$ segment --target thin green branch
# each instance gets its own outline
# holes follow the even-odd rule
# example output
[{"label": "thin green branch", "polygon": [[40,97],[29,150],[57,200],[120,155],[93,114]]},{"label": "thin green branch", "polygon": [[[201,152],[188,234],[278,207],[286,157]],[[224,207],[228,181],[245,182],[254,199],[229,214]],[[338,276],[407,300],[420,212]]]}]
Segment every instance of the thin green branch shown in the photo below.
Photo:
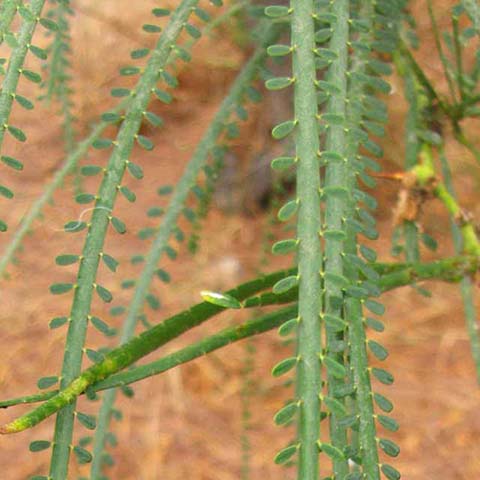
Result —
[{"label": "thin green branch", "polygon": [[[126,110],[125,117],[120,127],[108,165],[97,195],[88,233],[83,248],[71,312],[61,375],[60,389],[65,388],[80,372],[85,340],[93,293],[97,289],[96,280],[97,272],[108,227],[112,217],[115,200],[130,158],[131,152],[152,92],[172,50],[171,45],[175,43],[198,0],[184,0],[172,14],[169,22],[161,34],[135,89],[131,93],[132,98]],[[57,414],[50,470],[50,476],[54,478],[66,478],[72,438],[75,407],[75,396],[70,403]]]},{"label": "thin green branch", "polygon": [[433,9],[432,0],[427,0],[427,6],[431,24],[434,35],[434,38],[439,57],[442,64],[452,100],[453,104],[457,102],[452,72],[450,67],[449,62],[444,52],[440,37],[440,32],[436,20]]},{"label": "thin green branch", "polygon": [[[223,130],[235,106],[240,103],[245,90],[254,78],[266,55],[266,48],[278,35],[279,29],[272,25],[266,30],[263,42],[241,71],[224,100],[186,167],[182,176],[177,182],[169,204],[158,228],[158,233],[154,239],[150,250],[145,260],[145,266],[136,283],[136,287],[123,326],[120,340],[120,344],[127,342],[134,334],[136,323],[143,307],[160,260],[165,251],[191,189],[195,185],[197,176],[208,160],[209,154]],[[105,438],[112,408],[115,400],[115,391],[111,390],[104,396],[98,418],[98,426],[94,440],[94,454],[91,469],[91,477],[95,480],[101,473],[101,459],[100,452],[104,449]]]},{"label": "thin green branch", "polygon": [[[60,168],[56,171],[51,182],[45,189],[41,195],[32,205],[27,213],[23,218],[20,225],[16,230],[11,240],[7,246],[0,260],[0,278],[4,275],[8,266],[13,259],[16,252],[20,246],[26,234],[31,230],[33,223],[40,215],[44,206],[50,201],[54,193],[63,183],[66,176],[73,171],[78,163],[86,154],[92,144],[111,123],[100,120],[92,129],[90,135],[77,145],[73,151],[69,154]],[[129,99],[124,99],[112,112],[117,113],[124,109]]]},{"label": "thin green branch", "polygon": [[[480,340],[478,320],[474,300],[474,283],[472,277],[465,275],[460,282],[460,287],[464,309],[466,326],[470,341],[471,349],[477,376],[477,381],[480,385]],[[455,192],[453,184],[450,166],[443,150],[440,151],[440,158],[443,176],[446,188],[450,195],[455,198]],[[461,230],[457,224],[453,215],[451,215],[451,230],[456,254],[460,254],[463,249],[463,239]]]},{"label": "thin green branch", "polygon": [[[7,130],[21,141],[25,141],[25,134],[19,129],[13,126],[8,123],[14,100],[17,94],[17,88],[20,77],[22,74],[26,56],[30,46],[33,34],[38,23],[45,1],[46,0],[32,0],[27,10],[31,15],[24,18],[17,36],[16,37],[16,44],[11,53],[6,73],[2,83],[0,95],[0,151],[2,150],[4,137]],[[0,218],[0,231],[7,231],[7,226]],[[11,5],[7,3],[4,12],[11,14]],[[4,19],[7,23],[10,18],[7,14]],[[7,28],[6,24],[2,26]]]},{"label": "thin green branch", "polygon": [[[77,396],[86,390],[88,386],[98,381],[102,380],[134,363],[139,359],[190,329],[199,325],[225,309],[207,302],[202,302],[185,311],[167,319],[161,323],[133,338],[124,345],[113,350],[107,354],[102,362],[95,364],[84,372],[81,377],[75,379],[61,389],[60,393],[29,414],[28,414],[0,429],[0,433],[12,433],[32,427],[44,419],[74,402]],[[254,280],[241,285],[227,293],[240,301],[244,300],[260,291],[265,290],[292,272],[288,270],[274,273]]]},{"label": "thin green branch", "polygon": [[[328,68],[327,82],[335,86],[335,92],[330,95],[325,114],[346,119],[347,81],[348,75],[350,0],[334,0],[330,11],[336,18],[329,48],[337,56]],[[326,192],[332,190],[347,190],[349,185],[348,166],[346,161],[327,162],[325,178],[325,230],[343,231],[350,201],[349,196],[328,195]],[[334,280],[343,274],[344,241],[329,236],[325,239],[324,290],[324,314],[341,318],[344,307],[335,303],[335,299],[342,298],[341,286]],[[338,124],[327,124],[328,128],[324,148],[328,152],[335,152],[343,159],[347,159],[346,130],[343,121]],[[330,422],[330,443],[341,452],[346,452],[347,440],[346,429],[341,425],[339,416],[331,411]],[[326,327],[326,354],[340,365],[345,365],[345,353],[333,347],[344,339],[344,332],[336,332]],[[347,457],[333,458],[333,473],[335,478],[344,478],[349,472]],[[338,389],[345,383],[344,378],[339,378],[338,374],[330,369],[326,369],[326,374],[329,394]],[[354,212],[350,211],[353,217]]]},{"label": "thin green branch", "polygon": [[9,32],[10,27],[19,5],[21,4],[21,0],[4,0],[1,5],[0,18],[0,46],[5,39],[5,35]]},{"label": "thin green branch", "polygon": [[[411,264],[407,263],[380,263],[372,265],[381,276],[379,283],[382,293],[420,281],[435,280],[453,283],[461,282],[466,276],[473,276],[480,267],[480,259],[470,256],[459,256],[428,263]],[[262,296],[252,297],[256,292],[269,288],[281,279],[296,274],[296,268],[272,273],[264,277],[239,286],[227,293],[240,300],[244,299],[242,307],[247,308],[292,302],[298,299],[298,291],[291,291],[281,296],[266,296],[269,292],[263,293],[263,302],[249,300],[261,298]],[[223,311],[223,308],[204,302],[164,320],[158,325],[151,328],[157,332],[151,335],[161,336],[164,327],[160,328],[163,324],[173,325],[177,322],[185,325],[176,330],[173,336],[168,341],[195,327]],[[142,372],[155,367],[147,365],[133,368],[123,373],[114,373],[102,380],[91,383],[93,391],[120,386],[120,382],[128,378],[130,383],[144,378]],[[55,390],[2,401],[0,401],[0,408],[5,408],[20,404],[33,403],[49,399],[59,392]],[[239,334],[243,334],[243,327],[239,326],[232,329]],[[130,349],[130,343],[115,349],[120,352],[126,348]],[[153,361],[153,365],[160,365],[168,360],[160,359],[157,364]],[[264,317],[255,321],[263,324]],[[122,368],[126,368],[137,361],[137,359]],[[194,349],[196,344],[185,348]],[[205,339],[201,342],[209,343],[209,339]],[[162,338],[159,347],[165,343]],[[109,363],[109,356],[103,361]],[[229,335],[222,331],[220,335]],[[285,310],[274,312],[279,314]],[[201,318],[196,317],[201,314]],[[257,328],[252,325],[252,329]]]},{"label": "thin green branch", "polygon": [[298,206],[297,227],[298,248],[297,252],[299,295],[299,320],[297,331],[296,397],[299,404],[297,427],[298,456],[297,479],[302,480],[317,480],[319,473],[318,447],[320,420],[321,370],[320,357],[322,353],[321,325],[320,316],[322,309],[322,289],[320,273],[322,269],[322,247],[319,236],[321,230],[319,158],[319,139],[317,121],[318,110],[315,85],[316,71],[314,54],[315,46],[315,3],[311,0],[291,0],[291,17],[292,69],[294,81],[294,91],[295,139],[297,164],[296,177],[296,193]]}]

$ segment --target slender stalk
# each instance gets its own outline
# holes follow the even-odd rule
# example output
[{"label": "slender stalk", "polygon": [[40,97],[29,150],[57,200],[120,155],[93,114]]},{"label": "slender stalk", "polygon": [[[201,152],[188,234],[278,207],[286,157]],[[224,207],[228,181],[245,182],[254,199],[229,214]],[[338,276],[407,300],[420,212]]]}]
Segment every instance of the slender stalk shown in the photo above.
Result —
[{"label": "slender stalk", "polygon": [[[235,106],[240,103],[246,88],[251,82],[255,76],[266,55],[266,48],[278,35],[278,29],[272,26],[265,32],[265,40],[247,63],[238,76],[224,100],[186,167],[182,176],[177,182],[168,207],[165,213],[145,262],[145,266],[136,284],[135,291],[124,322],[120,340],[120,344],[127,342],[134,334],[136,323],[143,307],[160,260],[170,239],[172,232],[183,209],[187,198],[193,186],[199,173],[206,163],[210,152],[222,131]],[[96,433],[94,440],[94,452],[91,470],[91,478],[95,480],[101,475],[101,453],[104,447],[111,412],[115,399],[115,390],[111,390],[104,395],[98,418]]]},{"label": "slender stalk", "polygon": [[[134,363],[139,359],[190,329],[201,324],[212,316],[224,310],[224,308],[206,302],[202,302],[181,313],[169,318],[132,339],[124,345],[113,350],[106,355],[103,361],[95,364],[84,372],[81,377],[75,379],[65,386],[61,385],[61,391],[37,409],[0,429],[0,433],[12,433],[32,427],[44,419],[65,407],[66,409],[73,402],[78,395],[85,391],[88,386],[98,381],[102,380]],[[288,276],[291,270],[274,273],[254,280],[241,285],[227,293],[241,301],[246,299],[256,293],[270,287],[280,280]]]},{"label": "slender stalk", "polygon": [[[382,275],[379,284],[381,291],[385,292],[420,281],[435,280],[453,283],[459,283],[466,277],[474,275],[480,267],[480,260],[472,256],[458,256],[428,263],[411,264],[407,263],[381,264],[374,264],[373,268]],[[231,291],[235,294],[237,299],[248,297],[243,303],[243,308],[256,308],[261,304],[262,306],[292,302],[298,299],[298,291],[288,291],[288,295],[278,296],[275,300],[271,297],[262,296],[254,297],[249,296],[259,291],[269,287],[282,278],[296,274],[296,268],[272,273],[262,279],[256,279]],[[113,374],[105,379],[93,384],[93,391],[97,391],[97,387],[104,389],[120,386],[115,383],[124,378],[139,379],[143,378],[140,373],[145,366],[133,368],[122,374]],[[47,400],[59,392],[55,390],[7,400],[0,401],[0,408],[6,408],[20,404],[31,403]],[[199,322],[194,318],[197,313],[198,305],[162,321],[162,323],[183,320],[186,316],[190,316],[190,323],[187,329],[192,328],[223,311],[223,309],[211,309],[203,320]],[[249,300],[255,298],[264,298],[263,302]],[[129,345],[123,345],[117,349],[123,349]],[[183,330],[179,328],[178,335],[182,334]],[[233,327],[237,329],[243,331],[242,327]],[[236,292],[241,291],[241,295]]]},{"label": "slender stalk", "polygon": [[[465,275],[460,282],[460,287],[464,309],[466,326],[469,337],[473,360],[476,369],[477,381],[480,385],[480,340],[478,319],[474,302],[474,290],[472,277]],[[442,172],[446,188],[452,197],[456,197],[452,179],[451,170],[443,150],[441,150],[440,157]],[[451,228],[455,251],[458,255],[463,249],[463,238],[461,230],[457,224],[453,215],[451,215]]]},{"label": "slender stalk", "polygon": [[[16,41],[16,45],[10,56],[6,73],[2,83],[0,95],[0,151],[2,150],[5,133],[9,126],[9,119],[16,93],[19,80],[22,73],[26,55],[29,49],[33,34],[38,23],[38,19],[41,15],[45,0],[32,0],[28,8],[32,15],[31,19],[23,19]],[[6,22],[0,27],[7,28],[12,19],[12,2],[5,5],[2,18]],[[5,231],[7,228],[6,224],[0,220],[0,231]],[[2,38],[4,38],[5,31],[2,30]]]},{"label": "slender stalk", "polygon": [[[336,16],[336,20],[329,47],[336,54],[336,58],[329,67],[327,80],[336,87],[336,92],[331,95],[325,112],[346,119],[347,82],[349,47],[349,32],[350,0],[335,0],[332,5],[331,12]],[[325,299],[324,310],[325,314],[341,317],[343,312],[343,307],[334,302],[334,298],[342,298],[342,290],[338,283],[331,280],[330,273],[335,276],[343,275],[343,264],[344,246],[343,241],[329,237],[325,241],[325,250],[324,283]],[[333,195],[326,195],[326,201],[325,222],[327,230],[343,230],[345,226],[343,222],[350,202],[349,198]],[[327,162],[325,178],[325,188],[347,189],[349,184],[349,177],[347,173],[347,162]],[[326,151],[335,152],[346,160],[346,133],[345,124],[336,125],[328,125],[327,135],[324,147]],[[339,424],[339,418],[333,412],[330,417],[330,443],[343,453],[347,444],[346,429]],[[344,332],[336,332],[326,328],[326,335],[327,355],[343,366],[345,362],[344,352],[335,352],[333,346],[344,338]],[[333,471],[335,478],[343,478],[349,473],[347,458],[333,458]],[[333,372],[327,369],[326,373],[329,393],[336,390],[346,382]]]},{"label": "slender stalk", "polygon": [[21,2],[21,0],[4,0],[1,5],[0,18],[0,45],[3,43],[6,33],[8,33],[10,26],[17,11],[17,9]]},{"label": "slender stalk", "polygon": [[435,43],[444,72],[448,85],[451,97],[452,97],[452,102],[456,104],[456,94],[453,81],[451,69],[447,58],[444,52],[441,41],[440,36],[440,32],[438,27],[433,9],[432,0],[427,0],[427,7],[434,36]]},{"label": "slender stalk", "polygon": [[[56,171],[51,182],[45,189],[39,198],[33,203],[28,212],[23,218],[20,225],[16,230],[11,240],[7,246],[0,260],[0,278],[4,275],[7,267],[12,260],[16,251],[20,246],[26,234],[31,230],[33,222],[39,217],[44,206],[49,202],[57,188],[61,186],[66,176],[73,171],[81,158],[83,158],[92,144],[111,123],[100,121],[93,128],[89,136],[85,138],[82,142],[78,143],[74,150],[69,154],[60,168]],[[120,112],[127,103],[126,99],[111,111],[116,113]]]},{"label": "slender stalk", "polygon": [[298,480],[317,480],[319,473],[317,442],[319,438],[321,379],[321,365],[319,359],[322,352],[322,347],[320,314],[322,310],[322,290],[320,273],[322,269],[322,248],[319,236],[321,229],[320,194],[320,180],[318,156],[319,144],[317,121],[318,112],[315,83],[316,75],[314,53],[315,45],[314,4],[313,0],[291,0],[291,41],[294,48],[292,55],[293,75],[295,79],[294,88],[295,141],[297,162],[296,191],[299,207],[297,220],[299,303],[299,321],[297,332],[296,396],[300,403],[297,430],[299,448],[297,475]]},{"label": "slender stalk", "polygon": [[[171,46],[176,40],[198,0],[184,0],[172,15],[168,24],[161,34],[135,90],[116,138],[114,150],[111,156],[97,196],[89,230],[82,253],[70,318],[61,377],[60,389],[65,389],[80,372],[88,320],[99,262],[116,196],[129,160],[135,139],[150,99],[151,93],[159,78],[160,71],[164,67],[171,52]],[[56,479],[67,478],[70,446],[72,440],[75,405],[75,397],[71,397],[71,402],[57,414],[50,469],[50,476]]]}]

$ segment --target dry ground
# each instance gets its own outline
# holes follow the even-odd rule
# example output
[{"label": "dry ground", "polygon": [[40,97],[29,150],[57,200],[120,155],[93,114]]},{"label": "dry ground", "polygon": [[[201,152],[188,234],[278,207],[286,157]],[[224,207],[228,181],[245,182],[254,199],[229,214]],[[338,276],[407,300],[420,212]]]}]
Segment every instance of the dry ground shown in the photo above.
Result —
[{"label": "dry ground", "polygon": [[[407,480],[471,480],[480,477],[480,419],[478,412],[480,398],[464,326],[459,291],[456,286],[429,283],[433,296],[428,300],[407,287],[385,296],[387,329],[381,341],[391,351],[387,364],[397,379],[387,394],[395,403],[394,415],[402,427],[394,437],[403,450],[395,464]],[[241,467],[241,398],[244,345],[239,344],[135,386],[134,400],[120,399],[124,419],[114,425],[120,442],[112,451],[117,463],[108,473],[114,480],[178,480],[239,480]],[[0,366],[0,397],[6,398],[32,392],[39,376],[57,373],[60,365],[65,331],[47,329],[50,318],[68,313],[70,296],[52,297],[48,292],[49,283],[72,279],[74,269],[60,269],[53,264],[55,255],[81,251],[81,235],[68,236],[60,230],[64,222],[78,217],[79,207],[72,202],[73,185],[69,179],[25,243],[17,264],[9,269],[10,278],[2,280],[0,323],[2,358]],[[163,201],[154,194],[157,186],[175,182],[247,52],[237,45],[231,32],[224,30],[212,40],[205,39],[194,49],[194,62],[182,70],[175,103],[161,111],[166,121],[165,129],[148,132],[158,146],[151,154],[135,150],[134,157],[146,170],[143,182],[128,181],[139,197],[135,211],[120,198],[117,212],[130,229],[125,236],[112,235],[107,242],[108,248],[122,263],[117,275],[101,272],[101,281],[115,294],[115,302],[125,304],[131,291],[121,290],[119,283],[137,272],[128,262],[131,253],[143,253],[149,244],[135,237],[139,229],[153,222],[141,213]],[[75,104],[82,136],[91,122],[112,103],[108,91],[115,84],[116,70],[127,60],[129,49],[152,42],[138,31],[154,1],[80,0],[73,30]],[[224,289],[256,273],[267,215],[225,214],[214,208],[204,225],[200,251],[194,258],[181,246],[179,260],[163,262],[174,278],[171,286],[154,285],[163,302],[163,310],[148,317],[155,322],[198,301],[201,288]],[[249,434],[252,446],[251,479],[292,478],[290,473],[272,464],[273,455],[290,439],[271,420],[290,393],[270,376],[270,368],[287,353],[274,332],[256,340],[255,377],[251,408],[253,412]],[[15,110],[14,119],[24,126],[30,140],[24,145],[8,141],[4,150],[25,161],[25,172],[8,177],[17,194],[6,212],[12,231],[62,159],[61,123],[48,107],[39,102],[33,114]],[[47,453],[29,454],[28,441],[50,437],[51,419],[31,431],[0,439],[1,479],[18,480],[47,472]],[[480,175],[473,159],[461,148],[452,145],[449,150],[463,204],[480,217],[477,200]],[[386,141],[386,170],[392,171],[401,163],[404,108],[400,93],[401,85],[396,79],[390,103],[392,120]],[[381,259],[389,260],[391,213],[396,193],[394,184],[381,184],[379,226],[383,237],[377,244]],[[418,56],[444,91],[440,68],[432,50],[433,42],[423,1],[414,2],[424,45]],[[440,205],[432,201],[425,212],[423,228],[441,240],[440,254],[451,254],[448,223]],[[168,352],[239,318],[227,315],[190,333],[163,351]],[[247,158],[258,140],[249,141],[256,125],[253,121],[235,148]],[[436,1],[441,24],[446,26],[448,1]],[[96,301],[94,313],[108,320],[108,310]],[[2,423],[25,409],[1,411]],[[90,152],[88,163],[105,161],[99,152]],[[100,345],[101,337],[89,333],[88,346]],[[72,465],[70,479],[87,471]],[[473,139],[479,126],[468,124]],[[277,259],[266,268],[272,270],[280,265]],[[5,233],[0,240],[4,246],[10,237]],[[94,181],[85,184],[93,192]],[[22,83],[22,92],[32,88]]]}]

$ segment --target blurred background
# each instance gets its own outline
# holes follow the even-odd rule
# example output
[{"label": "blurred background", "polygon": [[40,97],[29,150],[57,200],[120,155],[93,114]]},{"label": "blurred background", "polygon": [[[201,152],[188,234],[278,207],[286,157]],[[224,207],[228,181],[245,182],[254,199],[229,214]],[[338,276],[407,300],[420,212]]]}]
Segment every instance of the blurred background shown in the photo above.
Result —
[{"label": "blurred background", "polygon": [[[274,426],[272,417],[292,393],[270,374],[271,368],[290,351],[274,331],[248,342],[239,343],[135,385],[135,398],[118,397],[123,420],[112,423],[120,444],[110,450],[116,462],[104,472],[111,479],[134,480],[213,480],[293,478],[292,471],[272,464],[275,453],[289,441],[293,432]],[[402,451],[393,463],[407,480],[458,480],[480,478],[480,418],[478,411],[480,398],[465,328],[459,288],[455,285],[427,283],[433,297],[427,299],[411,288],[398,289],[386,295],[385,331],[380,340],[391,352],[385,366],[396,376],[394,386],[377,388],[395,403],[393,414],[402,427],[394,436]],[[289,110],[288,98],[267,98],[267,106],[255,105],[234,144],[211,209],[203,225],[196,256],[180,244],[178,260],[163,259],[161,265],[173,276],[170,285],[153,284],[163,308],[148,318],[154,323],[199,301],[202,289],[224,290],[257,274],[260,266],[266,272],[288,265],[290,260],[267,257],[272,239],[285,236],[267,208],[270,184],[267,170],[261,167],[277,154],[278,146],[268,139],[272,122],[285,120]],[[240,67],[253,51],[245,31],[250,26],[239,16],[231,18],[194,46],[191,63],[178,65],[179,87],[173,92],[175,99],[169,106],[154,101],[151,109],[165,118],[164,128],[141,127],[157,146],[151,153],[135,149],[133,157],[146,172],[143,181],[127,180],[138,197],[134,209],[119,197],[116,208],[129,229],[124,236],[109,235],[107,251],[122,262],[116,275],[101,269],[100,282],[113,292],[115,304],[126,305],[132,291],[121,288],[121,282],[138,274],[139,268],[130,263],[131,254],[146,252],[150,242],[138,238],[139,231],[157,222],[143,213],[153,206],[165,206],[167,199],[156,196],[157,187],[175,183]],[[83,235],[68,235],[61,230],[65,222],[78,218],[81,208],[72,200],[76,186],[69,178],[35,225],[7,278],[1,279],[0,337],[1,341],[0,388],[2,399],[33,393],[38,377],[58,374],[62,359],[65,329],[49,330],[48,323],[53,317],[68,315],[71,295],[52,297],[47,290],[50,283],[72,280],[76,267],[57,267],[53,259],[63,253],[80,253]],[[129,63],[130,49],[152,46],[156,36],[141,31],[153,6],[174,7],[178,2],[111,0],[75,0],[72,24],[72,82],[77,138],[83,138],[100,115],[115,104],[109,93],[112,87],[125,86],[127,81],[118,77],[118,69]],[[64,159],[61,121],[56,106],[37,101],[33,113],[15,107],[12,124],[22,125],[29,139],[23,144],[6,139],[3,151],[23,161],[26,169],[18,174],[3,170],[17,197],[3,209],[11,230],[0,237],[0,251],[7,245],[16,226]],[[30,431],[0,438],[1,479],[18,480],[48,472],[48,452],[29,453],[29,441],[51,437],[53,417]],[[462,205],[479,219],[480,167],[467,150],[454,142],[446,129],[447,151]],[[403,164],[405,107],[401,81],[394,75],[389,103],[390,121],[383,144],[386,153],[382,163],[386,172],[398,172]],[[440,92],[447,92],[424,1],[411,2],[421,44],[415,56]],[[398,185],[382,179],[373,193],[377,198],[380,239],[376,244],[380,260],[390,261],[391,236]],[[430,201],[424,210],[420,227],[439,241],[438,252],[422,251],[424,260],[453,254],[448,218],[440,202]],[[150,361],[228,325],[239,322],[243,315],[226,313],[148,357]],[[441,30],[450,28],[449,11],[454,2],[435,0],[435,10]],[[112,318],[107,307],[95,300],[94,313],[117,327],[122,318]],[[83,164],[105,164],[105,154],[91,149]],[[479,121],[470,121],[463,125],[470,138],[478,144]],[[33,84],[22,81],[19,92],[33,99],[40,95]],[[242,393],[248,385],[250,418],[247,426],[242,411]],[[72,462],[69,479],[88,475],[88,467]],[[2,424],[28,408],[22,406],[0,412]],[[105,338],[89,330],[88,347],[105,345]],[[83,182],[86,192],[94,192],[98,181],[86,178]],[[82,411],[90,411],[94,405],[82,399]],[[252,365],[249,378],[245,375],[246,357]],[[40,33],[35,44],[49,44]],[[245,453],[251,471],[245,476]],[[38,61],[29,56],[29,64],[38,68]]]}]

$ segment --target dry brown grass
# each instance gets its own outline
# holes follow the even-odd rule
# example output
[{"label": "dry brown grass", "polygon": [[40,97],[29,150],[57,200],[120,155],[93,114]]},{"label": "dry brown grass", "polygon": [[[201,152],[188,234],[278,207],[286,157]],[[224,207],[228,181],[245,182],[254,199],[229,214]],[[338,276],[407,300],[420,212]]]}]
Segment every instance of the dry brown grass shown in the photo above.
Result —
[{"label": "dry brown grass", "polygon": [[[456,286],[430,285],[434,298],[426,299],[407,288],[387,294],[386,332],[381,337],[391,354],[387,362],[397,381],[389,390],[401,428],[396,438],[403,452],[395,463],[407,480],[458,480],[480,478],[479,394],[463,322],[460,297]],[[137,386],[135,401],[120,399],[125,419],[115,425],[120,445],[112,451],[117,463],[108,473],[114,480],[175,480],[187,477],[193,480],[232,480],[240,478],[240,440],[241,436],[240,393],[242,386],[243,345],[236,345]],[[65,221],[75,218],[79,209],[71,200],[73,188],[68,181],[25,243],[25,251],[18,255],[18,265],[10,267],[10,280],[2,280],[0,320],[2,347],[0,370],[1,398],[5,398],[31,392],[39,376],[57,373],[61,358],[65,331],[48,331],[48,320],[69,310],[69,296],[53,299],[48,293],[48,283],[69,279],[73,271],[54,267],[55,255],[80,251],[81,236],[66,237],[60,230]],[[245,55],[226,32],[212,40],[204,39],[194,51],[194,61],[180,73],[181,84],[175,103],[162,111],[167,127],[150,133],[158,147],[151,153],[135,152],[147,173],[143,182],[130,182],[138,197],[135,211],[120,200],[118,213],[131,229],[121,240],[111,237],[108,248],[122,263],[118,275],[102,272],[102,283],[112,290],[116,299],[127,302],[129,293],[121,290],[118,281],[136,273],[128,262],[131,252],[143,252],[147,245],[134,235],[148,221],[137,214],[160,202],[154,191],[161,184],[175,182]],[[117,68],[125,63],[132,46],[151,44],[151,38],[138,32],[153,1],[137,2],[122,0],[78,0],[78,14],[73,24],[76,103],[81,131],[112,103],[108,91],[116,82]],[[205,223],[200,253],[194,258],[181,249],[181,261],[166,262],[175,282],[171,287],[155,286],[165,306],[154,322],[197,301],[201,287],[223,289],[255,274],[265,216],[225,215],[214,209]],[[273,425],[272,416],[290,393],[269,375],[271,367],[287,353],[274,333],[256,339],[254,410],[250,435],[253,448],[251,479],[292,478],[290,474],[272,464],[274,453],[288,441],[288,434]],[[18,194],[6,213],[12,231],[63,156],[59,119],[39,102],[33,115],[15,110],[15,120],[27,130],[29,141],[24,146],[10,142],[4,148],[25,161],[25,172],[8,178]],[[0,439],[1,479],[18,480],[47,471],[47,454],[29,454],[28,441],[49,437],[52,425],[51,419],[31,431]],[[454,145],[448,149],[463,203],[478,215],[478,167],[464,149]],[[391,99],[391,123],[386,141],[387,170],[393,171],[402,160],[402,125],[405,109],[400,92],[400,83],[394,79],[396,90]],[[432,38],[425,12],[424,0],[414,6],[424,44],[418,56],[436,82],[441,84],[441,72],[432,50]],[[383,259],[389,259],[389,233],[391,229],[391,213],[397,191],[390,183],[379,193],[381,242],[376,243]],[[450,254],[447,218],[439,205],[433,202],[427,207],[423,227],[442,239],[441,254]],[[231,315],[189,333],[163,351],[168,352],[238,318]],[[448,1],[436,1],[441,24],[446,27]],[[253,128],[236,150],[249,152]],[[1,413],[2,422],[26,409],[21,407]],[[103,318],[108,318],[108,310],[97,302],[94,311]],[[72,465],[70,479],[87,470]],[[103,340],[91,334],[87,344],[97,345]],[[91,152],[89,162],[102,161],[99,153]],[[473,122],[466,127],[474,136],[477,125]],[[0,239],[3,245],[9,239],[8,233]],[[267,267],[273,269],[279,265],[278,260]]]}]

